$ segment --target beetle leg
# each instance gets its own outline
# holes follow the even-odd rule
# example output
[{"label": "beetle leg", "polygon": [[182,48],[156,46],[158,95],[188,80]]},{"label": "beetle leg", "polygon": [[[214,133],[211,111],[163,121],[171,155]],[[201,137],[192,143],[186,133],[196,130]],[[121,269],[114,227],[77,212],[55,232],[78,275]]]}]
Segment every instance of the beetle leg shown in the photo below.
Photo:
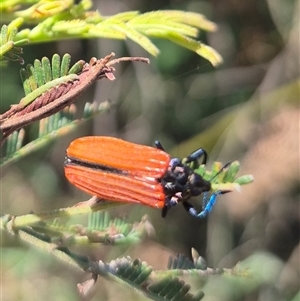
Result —
[{"label": "beetle leg", "polygon": [[183,203],[185,210],[190,214],[195,217],[201,218],[205,218],[212,210],[216,202],[217,196],[227,192],[217,191],[211,195],[209,199],[208,200],[206,192],[204,195],[203,202],[203,208],[201,212],[199,214],[196,210],[191,204],[186,201],[184,202]]}]

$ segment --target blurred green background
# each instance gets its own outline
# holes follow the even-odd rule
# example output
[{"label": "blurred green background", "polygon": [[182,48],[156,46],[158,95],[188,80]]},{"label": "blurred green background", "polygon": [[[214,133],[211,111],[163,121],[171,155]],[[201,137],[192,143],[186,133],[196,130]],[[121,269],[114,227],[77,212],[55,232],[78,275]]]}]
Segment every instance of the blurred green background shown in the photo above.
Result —
[{"label": "blurred green background", "polygon": [[[299,207],[299,1],[285,0],[238,1],[234,0],[190,1],[122,1],[94,1],[94,8],[106,15],[132,10],[144,12],[161,9],[177,9],[201,13],[218,25],[218,31],[207,35],[200,34],[198,38],[216,49],[223,57],[224,63],[215,69],[206,61],[195,54],[169,42],[160,40],[155,41],[161,52],[157,58],[151,57],[151,66],[135,63],[117,65],[116,81],[100,81],[77,100],[78,114],[86,101],[103,101],[110,98],[114,105],[109,114],[98,116],[76,132],[29,156],[1,171],[1,212],[16,215],[69,206],[86,199],[87,195],[70,186],[64,177],[63,164],[65,149],[74,138],[86,135],[106,135],[118,137],[141,144],[152,145],[157,138],[172,155],[183,157],[200,147],[207,149],[210,155],[210,162],[240,160],[242,164],[241,174],[253,174],[255,182],[239,191],[220,197],[214,211],[207,220],[197,220],[188,215],[180,205],[172,209],[164,220],[160,217],[160,211],[142,206],[128,205],[110,211],[112,216],[126,217],[133,222],[148,213],[156,231],[156,237],[133,248],[94,247],[77,251],[105,261],[124,255],[141,258],[156,268],[165,268],[169,254],[183,253],[189,256],[192,246],[203,256],[211,267],[230,268],[247,259],[257,273],[263,273],[265,282],[257,287],[238,291],[235,285],[224,284],[221,280],[211,279],[203,289],[206,294],[203,300],[296,300],[300,282]],[[80,300],[76,291],[76,283],[84,280],[80,274],[75,274],[50,257],[3,237],[2,251],[2,300]],[[89,60],[92,56],[101,57],[113,51],[118,56],[149,56],[145,51],[131,41],[126,42],[101,39],[85,41],[74,40],[52,44],[33,45],[24,48],[24,58],[27,64],[55,53],[70,53],[74,62],[80,59]],[[19,65],[10,62],[9,69],[1,68],[1,113],[24,96],[18,74]],[[90,300],[146,300],[134,292],[100,279]],[[38,125],[32,125],[27,132],[27,141],[34,139]],[[194,202],[200,210],[200,199]]]}]

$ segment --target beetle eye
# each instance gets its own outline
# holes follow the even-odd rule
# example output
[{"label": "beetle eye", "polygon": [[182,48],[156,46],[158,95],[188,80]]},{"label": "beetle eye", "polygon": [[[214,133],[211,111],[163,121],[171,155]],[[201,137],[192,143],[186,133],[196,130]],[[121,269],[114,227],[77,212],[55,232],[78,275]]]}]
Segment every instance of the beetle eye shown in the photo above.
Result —
[{"label": "beetle eye", "polygon": [[174,171],[174,170],[177,166],[181,164],[181,160],[178,158],[172,158],[169,163],[169,169],[170,171]]}]

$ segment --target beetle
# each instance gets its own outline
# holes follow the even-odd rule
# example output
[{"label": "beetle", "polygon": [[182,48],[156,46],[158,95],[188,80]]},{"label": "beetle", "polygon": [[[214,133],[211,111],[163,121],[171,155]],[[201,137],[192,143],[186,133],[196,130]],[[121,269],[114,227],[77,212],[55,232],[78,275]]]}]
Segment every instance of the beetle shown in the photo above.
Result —
[{"label": "beetle", "polygon": [[[173,158],[166,152],[159,141],[155,141],[156,148],[133,143],[112,137],[98,136],[88,136],[76,139],[67,147],[64,165],[65,175],[71,183],[82,190],[103,200],[141,204],[162,209],[162,216],[165,217],[170,208],[182,203],[186,211],[193,216],[203,218],[211,211],[216,201],[217,196],[225,191],[218,191],[211,194],[209,199],[206,193],[211,190],[211,183],[198,174],[190,167],[190,163],[197,163],[202,158],[201,164],[206,164],[207,158],[207,153],[202,147],[193,152],[186,159]],[[198,196],[204,193],[203,209],[200,213],[188,202],[190,198]]]}]

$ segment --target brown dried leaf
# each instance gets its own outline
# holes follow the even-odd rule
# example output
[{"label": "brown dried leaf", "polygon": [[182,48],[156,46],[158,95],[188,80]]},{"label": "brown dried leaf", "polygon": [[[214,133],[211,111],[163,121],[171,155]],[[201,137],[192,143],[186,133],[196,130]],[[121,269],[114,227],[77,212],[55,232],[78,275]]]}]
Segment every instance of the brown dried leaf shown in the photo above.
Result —
[{"label": "brown dried leaf", "polygon": [[21,107],[17,105],[13,105],[10,110],[9,110],[0,116],[0,131],[2,132],[1,145],[5,141],[8,136],[14,131],[38,120],[40,120],[56,113],[72,103],[82,93],[98,79],[106,78],[113,81],[115,78],[113,72],[116,70],[111,66],[117,63],[125,61],[139,61],[149,63],[148,59],[140,57],[124,57],[110,61],[114,54],[112,53],[101,59],[92,58],[89,63],[85,64],[82,70],[78,75],[78,79],[62,83],[50,89],[35,99],[35,100],[25,107]]}]

